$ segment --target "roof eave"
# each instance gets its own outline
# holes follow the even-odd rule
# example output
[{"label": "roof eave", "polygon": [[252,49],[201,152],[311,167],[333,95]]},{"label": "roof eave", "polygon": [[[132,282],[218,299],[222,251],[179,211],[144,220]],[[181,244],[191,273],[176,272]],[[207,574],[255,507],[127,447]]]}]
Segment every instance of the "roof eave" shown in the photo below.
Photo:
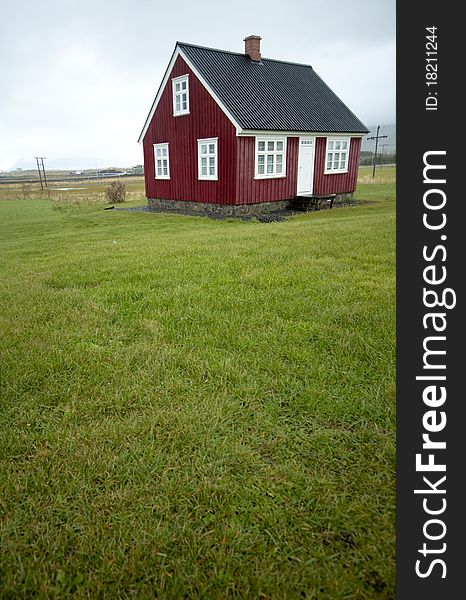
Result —
[{"label": "roof eave", "polygon": [[364,137],[368,132],[368,130],[362,131],[351,131],[345,130],[335,131],[331,131],[289,130],[280,130],[252,128],[245,128],[237,135],[242,136],[254,136],[263,134],[289,136],[310,136],[321,137],[343,135],[358,137]]}]

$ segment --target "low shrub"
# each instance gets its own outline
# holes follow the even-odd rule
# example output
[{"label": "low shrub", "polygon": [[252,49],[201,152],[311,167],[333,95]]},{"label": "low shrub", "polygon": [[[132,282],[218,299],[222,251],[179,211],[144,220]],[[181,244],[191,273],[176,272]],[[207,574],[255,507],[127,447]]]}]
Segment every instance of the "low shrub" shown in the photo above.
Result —
[{"label": "low shrub", "polygon": [[126,185],[118,181],[117,181],[111,183],[105,190],[105,195],[109,203],[113,204],[117,203],[121,203],[125,201],[126,193]]}]

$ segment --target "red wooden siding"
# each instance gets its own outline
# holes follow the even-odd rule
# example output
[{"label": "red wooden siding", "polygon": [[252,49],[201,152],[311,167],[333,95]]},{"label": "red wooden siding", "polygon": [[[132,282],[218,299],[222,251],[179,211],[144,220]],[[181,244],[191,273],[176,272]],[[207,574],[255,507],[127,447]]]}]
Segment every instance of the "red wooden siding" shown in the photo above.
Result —
[{"label": "red wooden siding", "polygon": [[[296,196],[299,141],[297,136],[287,137],[286,178],[254,179],[255,169],[255,137],[237,137],[234,127],[182,58],[178,56],[143,141],[146,196],[150,198],[229,204],[249,204],[290,199]],[[348,173],[331,175],[324,175],[325,165],[326,137],[317,137],[315,147],[314,194],[322,194],[351,192],[355,190],[361,142],[361,138],[351,138]],[[198,180],[198,150],[197,139],[218,138],[218,181]],[[171,79],[189,73],[189,115],[174,117],[173,112]],[[155,163],[153,146],[157,143],[169,143],[170,180],[155,180]]]},{"label": "red wooden siding", "polygon": [[297,166],[299,143],[299,137],[287,137],[286,166],[286,178],[254,179],[255,171],[255,137],[237,137],[237,195],[236,204],[249,204],[290,199],[296,195],[297,185]]},{"label": "red wooden siding", "polygon": [[325,194],[353,192],[356,187],[361,142],[361,138],[351,138],[350,147],[348,169],[348,173],[325,175],[326,142],[326,138],[322,137],[316,138],[313,194]]},{"label": "red wooden siding", "polygon": [[[236,149],[237,145],[235,128],[180,56],[175,63],[154,115],[143,140],[144,162],[146,193],[147,198],[167,199],[231,204],[236,202]],[[198,180],[198,154],[197,139],[218,137],[218,181]],[[173,112],[171,79],[189,73],[189,101],[190,115],[173,117]],[[154,143],[169,143],[170,180],[155,180],[155,164],[153,147]]]}]

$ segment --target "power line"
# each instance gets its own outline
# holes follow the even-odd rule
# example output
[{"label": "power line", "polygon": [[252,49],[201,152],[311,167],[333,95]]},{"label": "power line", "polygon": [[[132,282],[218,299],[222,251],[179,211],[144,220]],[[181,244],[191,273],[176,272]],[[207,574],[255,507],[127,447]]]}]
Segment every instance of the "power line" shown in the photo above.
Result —
[{"label": "power line", "polygon": [[386,135],[379,136],[380,126],[381,125],[378,125],[376,135],[371,137],[368,137],[367,140],[374,140],[375,138],[375,150],[373,158],[373,169],[372,178],[376,177],[375,176],[376,165],[377,161],[377,157],[378,143],[379,139],[383,139],[389,137]]}]

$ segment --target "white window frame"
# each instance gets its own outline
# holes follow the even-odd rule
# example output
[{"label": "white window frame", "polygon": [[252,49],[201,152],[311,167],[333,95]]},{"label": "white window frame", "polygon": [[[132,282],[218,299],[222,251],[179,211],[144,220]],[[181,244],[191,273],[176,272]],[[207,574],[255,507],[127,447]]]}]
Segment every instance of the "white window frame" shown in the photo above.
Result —
[{"label": "white window frame", "polygon": [[[218,180],[218,138],[209,138],[205,139],[197,139],[198,147],[198,180]],[[207,174],[202,174],[202,159],[206,159],[206,163]],[[209,171],[211,166],[210,161],[214,157],[214,174],[210,174]],[[206,153],[202,153],[202,147],[203,145],[207,146]],[[214,151],[210,152],[209,145],[214,145]]]},{"label": "white window frame", "polygon": [[[169,143],[158,143],[153,145],[154,147],[154,167],[155,179],[169,180],[170,178],[169,148]],[[158,161],[161,161],[162,174],[158,176]],[[167,175],[163,174],[164,167],[163,162],[165,159],[167,163]],[[159,148],[161,152],[161,156],[157,158],[157,151]],[[166,159],[163,155],[163,149],[166,149]]]},{"label": "white window frame", "polygon": [[[327,137],[326,145],[325,162],[324,174],[329,174],[346,173],[348,172],[350,152],[350,137]],[[340,168],[341,160],[341,153],[346,153],[345,168]],[[341,149],[341,143],[346,143],[347,145],[346,149]],[[340,143],[340,148],[338,149],[334,146],[338,143]],[[329,168],[329,155],[331,155],[331,165]],[[338,167],[334,168],[335,162],[338,162]],[[329,142],[333,142],[333,146],[329,147]],[[336,161],[336,155],[338,155],[338,159]]]},{"label": "white window frame", "polygon": [[[255,141],[255,179],[261,179],[282,178],[286,177],[286,163],[287,141],[287,137],[267,136],[256,136]],[[282,171],[277,173],[277,155],[282,155]],[[264,156],[264,173],[259,173],[259,156]],[[273,156],[272,165],[273,172],[267,173],[268,156]],[[274,142],[274,150],[268,150],[268,142]],[[283,145],[283,150],[277,150],[277,142],[281,142]],[[261,150],[261,143],[264,143],[264,150]]]},{"label": "white window frame", "polygon": [[[173,116],[180,116],[189,114],[189,73],[172,79],[172,89],[173,111]],[[176,111],[177,101],[177,97],[186,92],[186,109],[183,109],[182,104],[182,100],[180,97],[180,110]],[[183,82],[186,82],[186,90],[176,90],[177,84],[180,84],[180,89]]]}]

